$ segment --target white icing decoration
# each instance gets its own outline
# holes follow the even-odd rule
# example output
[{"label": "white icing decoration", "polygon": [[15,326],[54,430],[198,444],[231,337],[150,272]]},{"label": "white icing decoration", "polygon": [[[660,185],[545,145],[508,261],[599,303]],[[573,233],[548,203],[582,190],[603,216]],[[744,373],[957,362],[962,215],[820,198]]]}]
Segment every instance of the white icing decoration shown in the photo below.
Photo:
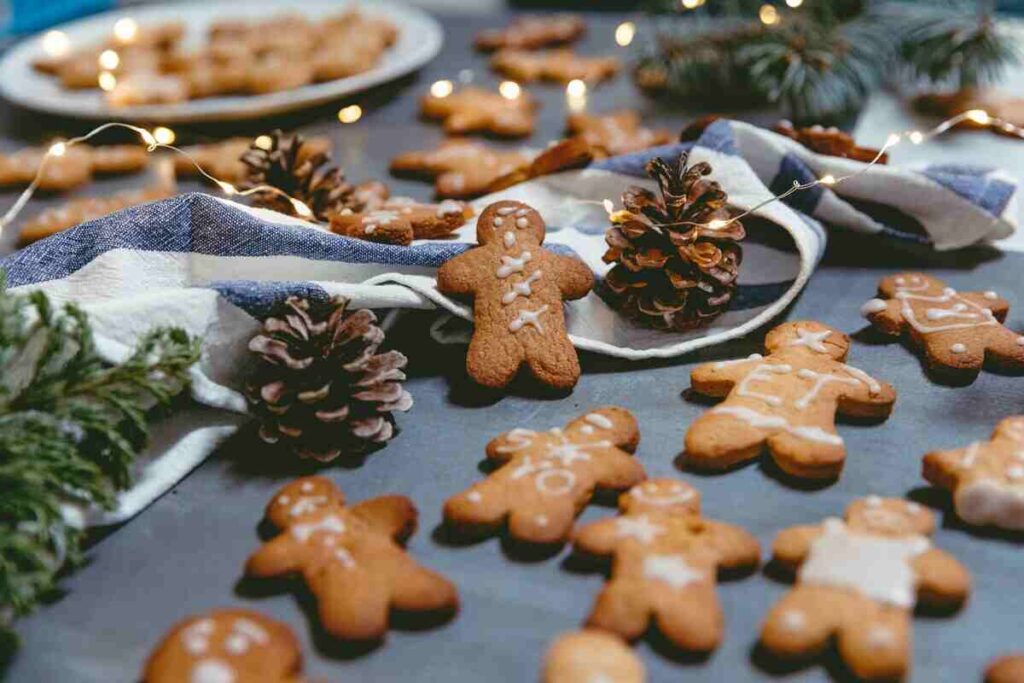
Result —
[{"label": "white icing decoration", "polygon": [[503,242],[506,248],[510,248],[516,245],[516,237],[514,232],[508,231],[503,234]]},{"label": "white icing decoration", "polygon": [[562,495],[571,491],[576,483],[576,476],[571,470],[563,469],[546,469],[536,474],[535,483],[538,492],[548,495]]},{"label": "white icing decoration", "polygon": [[801,378],[814,380],[812,387],[803,395],[794,401],[794,406],[799,410],[806,409],[824,386],[830,382],[837,382],[851,384],[857,386],[859,383],[858,379],[838,377],[828,374],[819,373],[809,369],[800,369],[797,374]]},{"label": "white icing decoration", "polygon": [[1011,465],[1005,470],[1006,477],[1012,480],[1018,480],[1024,478],[1024,466],[1020,465]]},{"label": "white icing decoration", "polygon": [[520,257],[515,257],[504,255],[500,256],[502,264],[496,272],[496,276],[500,279],[504,279],[515,273],[524,272],[525,264],[533,258],[529,251],[523,251]]},{"label": "white icing decoration", "polygon": [[514,214],[518,217],[524,217],[528,215],[529,214],[529,210],[527,207],[523,207],[518,209]]},{"label": "white icing decoration", "polygon": [[502,227],[504,220],[500,217],[495,217],[492,222],[493,226],[496,227]]},{"label": "white icing decoration", "polygon": [[893,644],[895,636],[893,632],[888,628],[883,626],[875,626],[868,632],[868,644],[875,648],[888,648]]},{"label": "white icing decoration", "polygon": [[506,207],[501,207],[496,210],[496,213],[500,216],[505,216],[510,214],[516,211],[516,207],[512,206],[504,206]]},{"label": "white icing decoration", "polygon": [[545,305],[535,311],[524,310],[520,310],[516,318],[509,323],[509,330],[514,333],[519,331],[525,326],[531,325],[539,331],[543,333],[544,329],[539,320],[540,316],[549,309],[549,305]]},{"label": "white icing decoration", "polygon": [[823,342],[826,338],[832,334],[831,330],[824,330],[815,332],[801,328],[795,328],[798,338],[790,342],[787,346],[794,347],[806,347],[813,351],[820,353],[827,353],[828,349]]},{"label": "white icing decoration", "polygon": [[190,683],[232,683],[236,680],[234,671],[228,663],[219,659],[203,659],[196,663],[192,670],[190,678]]},{"label": "white icing decoration", "polygon": [[713,365],[713,369],[720,369],[734,365],[748,362],[754,360],[763,360],[763,356],[757,352],[745,358],[728,360],[717,362]]},{"label": "white icing decoration", "polygon": [[314,512],[320,507],[326,504],[328,499],[326,495],[318,495],[316,496],[307,496],[299,497],[289,511],[290,516],[296,517]]},{"label": "white icing decoration", "polygon": [[528,227],[529,223],[528,219],[522,217],[516,218],[515,224],[517,228],[522,229]]},{"label": "white icing decoration", "polygon": [[678,482],[672,482],[663,493],[656,482],[648,482],[632,489],[630,495],[645,503],[660,506],[668,506],[686,503],[694,497],[694,491],[686,488]]},{"label": "white icing decoration", "polygon": [[290,500],[289,496],[285,495],[281,495],[278,499],[278,504],[281,505],[286,505],[288,504]]},{"label": "white icing decoration", "polygon": [[594,427],[590,425],[582,425],[579,429],[580,433],[586,435],[590,435],[594,433]]},{"label": "white icing decoration", "polygon": [[1016,339],[1016,344],[1019,346],[1024,346],[1024,336],[1018,336]]},{"label": "white icing decoration", "polygon": [[783,628],[789,631],[798,631],[802,630],[806,627],[807,621],[806,615],[801,611],[794,609],[786,609],[781,615],[781,623]]},{"label": "white icing decoration", "polygon": [[955,354],[961,354],[967,351],[967,347],[961,343],[955,343],[950,346],[950,351]]},{"label": "white icing decoration", "polygon": [[793,426],[783,417],[763,414],[743,406],[734,406],[722,405],[712,408],[710,412],[730,415],[759,428],[780,430],[802,439],[832,445],[841,446],[843,442],[842,438],[837,435],[814,426]]},{"label": "white icing decoration", "polygon": [[201,654],[207,650],[209,645],[209,638],[215,630],[215,625],[212,619],[204,618],[192,624],[182,631],[181,637],[183,646],[188,653],[194,656]]},{"label": "white icing decoration", "polygon": [[331,514],[325,516],[321,519],[317,521],[303,524],[296,524],[290,527],[291,534],[299,541],[304,543],[308,541],[313,534],[321,531],[340,534],[345,532],[346,527],[342,519],[335,515]]},{"label": "white icing decoration", "polygon": [[240,634],[231,634],[224,640],[224,649],[230,654],[237,655],[241,655],[248,651],[249,647],[249,640]]},{"label": "white icing decoration", "polygon": [[501,453],[512,453],[523,449],[531,445],[537,435],[536,431],[520,428],[515,428],[505,434],[506,444],[496,447],[496,452]]},{"label": "white icing decoration", "polygon": [[645,578],[666,583],[674,589],[680,589],[692,583],[699,581],[704,578],[704,574],[690,565],[682,555],[650,555],[644,558],[643,567],[643,573]]},{"label": "white icing decoration", "polygon": [[662,526],[652,523],[648,517],[644,515],[633,517],[621,517],[616,519],[616,534],[620,537],[628,537],[633,538],[644,544],[649,544],[659,535],[663,532]]},{"label": "white icing decoration", "polygon": [[882,500],[879,496],[875,495],[870,495],[865,498],[865,504],[869,507],[878,507],[882,505]]},{"label": "white icing decoration", "polygon": [[884,300],[877,298],[873,298],[863,304],[860,310],[861,314],[866,317],[867,315],[884,311],[887,309],[887,304]]},{"label": "white icing decoration", "polygon": [[[902,303],[901,312],[905,321],[920,334],[926,334],[955,329],[971,328],[999,324],[991,311],[959,295],[951,288],[946,288],[941,296],[927,296],[910,293],[921,289],[901,288],[894,294]],[[930,307],[925,310],[925,319],[933,321],[948,319],[956,319],[963,322],[949,322],[945,324],[929,325],[917,319],[910,301],[917,301],[934,304],[951,304],[950,308]]]},{"label": "white icing decoration", "polygon": [[851,589],[871,599],[909,609],[916,603],[916,578],[909,561],[930,547],[929,539],[917,534],[900,537],[890,537],[858,533],[850,530],[842,521],[834,518],[825,521],[821,535],[811,543],[807,558],[798,575],[799,582]]},{"label": "white icing decoration", "polygon": [[761,393],[753,391],[749,388],[750,383],[757,381],[771,381],[774,374],[785,374],[792,371],[792,367],[787,364],[763,364],[757,366],[742,379],[736,386],[736,395],[762,400],[770,406],[780,406],[784,403],[781,398],[772,394]]},{"label": "white icing decoration", "polygon": [[997,300],[999,297],[995,291],[990,290],[983,293],[984,298],[991,300]]},{"label": "white icing decoration", "polygon": [[520,296],[527,298],[533,294],[531,284],[541,279],[542,271],[538,270],[532,273],[524,280],[513,284],[511,290],[503,295],[502,300],[503,305],[508,305],[512,303]]},{"label": "white icing decoration", "polygon": [[981,444],[978,441],[970,445],[964,453],[960,462],[961,468],[967,469],[971,468],[975,464]]},{"label": "white icing decoration", "polygon": [[543,527],[547,526],[549,522],[547,515],[537,515],[535,518],[535,522],[538,526]]},{"label": "white icing decoration", "polygon": [[365,234],[372,234],[378,227],[390,225],[394,221],[399,219],[399,214],[391,210],[378,210],[371,212],[362,218],[362,222]]},{"label": "white icing decoration", "polygon": [[335,551],[334,556],[345,569],[353,569],[356,565],[355,560],[347,549],[343,548],[340,548]]},{"label": "white icing decoration", "polygon": [[307,481],[302,484],[300,488],[301,491],[307,493],[312,492],[315,488],[312,482]]},{"label": "white icing decoration", "polygon": [[233,630],[237,633],[242,635],[252,641],[262,644],[269,642],[269,637],[266,631],[258,624],[249,619],[243,618],[237,618],[233,625]]},{"label": "white icing decoration", "polygon": [[474,503],[479,503],[482,499],[482,495],[477,491],[471,491],[466,495],[466,499]]},{"label": "white icing decoration", "polygon": [[1024,530],[1024,488],[1020,484],[1004,482],[989,478],[979,478],[958,487],[954,495],[954,505],[959,516],[966,522],[973,525],[993,525],[1000,528],[1017,531]]},{"label": "white icing decoration", "polygon": [[589,413],[584,418],[585,421],[594,426],[603,429],[613,429],[614,423],[606,416],[599,413]]},{"label": "white icing decoration", "polygon": [[462,205],[458,202],[450,199],[445,199],[437,205],[436,215],[439,219],[449,215],[462,215],[463,211]]}]

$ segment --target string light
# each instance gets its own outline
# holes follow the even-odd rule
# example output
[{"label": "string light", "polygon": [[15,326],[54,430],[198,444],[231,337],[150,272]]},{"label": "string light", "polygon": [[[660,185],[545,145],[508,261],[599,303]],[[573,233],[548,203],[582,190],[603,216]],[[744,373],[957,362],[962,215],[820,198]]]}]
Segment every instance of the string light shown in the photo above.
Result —
[{"label": "string light", "polygon": [[[298,216],[309,219],[315,216],[309,206],[280,189],[269,185],[261,185],[241,190],[229,183],[215,177],[205,170],[194,157],[184,150],[171,144],[175,137],[174,132],[165,127],[157,127],[152,132],[144,128],[121,122],[107,122],[79,137],[53,142],[42,157],[35,176],[15,202],[0,219],[0,234],[15,219],[36,191],[50,160],[64,156],[70,147],[88,141],[106,130],[119,128],[134,132],[146,145],[147,151],[152,152],[161,148],[169,150],[186,158],[196,169],[200,175],[215,184],[228,196],[247,196],[259,193],[268,193],[276,195],[290,202]],[[256,139],[257,146],[265,137],[269,149],[271,137],[263,135]],[[307,226],[313,229],[326,230],[326,228],[316,223],[312,223]]]},{"label": "string light", "polygon": [[776,25],[779,21],[779,14],[777,9],[773,5],[765,4],[760,7],[758,14],[760,20],[764,25],[769,26]]},{"label": "string light", "polygon": [[49,57],[59,58],[65,56],[70,50],[70,40],[65,32],[58,30],[50,30],[45,33],[41,42],[44,51]]},{"label": "string light", "polygon": [[272,138],[268,135],[261,135],[256,137],[254,141],[254,145],[258,148],[266,151],[270,150],[273,144]]},{"label": "string light", "polygon": [[125,17],[116,21],[113,28],[113,32],[116,39],[122,43],[129,43],[134,41],[137,36],[138,30],[138,23],[132,18]]},{"label": "string light", "polygon": [[629,20],[625,22],[621,23],[616,27],[614,35],[615,42],[620,46],[624,47],[630,45],[634,38],[636,30],[635,24]]},{"label": "string light", "polygon": [[349,105],[339,110],[338,115],[339,121],[344,124],[349,124],[357,122],[362,117],[362,108],[358,105]]},{"label": "string light", "polygon": [[508,80],[500,83],[498,90],[501,96],[509,100],[514,100],[519,98],[521,94],[521,87],[517,82]]},{"label": "string light", "polygon": [[111,49],[107,49],[100,53],[98,59],[98,63],[101,68],[108,71],[113,71],[120,65],[120,58],[117,52]]},{"label": "string light", "polygon": [[803,4],[803,0],[786,0],[786,4],[791,8],[798,8]]},{"label": "string light", "polygon": [[453,92],[454,88],[452,81],[448,80],[438,80],[433,83],[430,88],[430,93],[433,97],[440,98],[448,97]]},{"label": "string light", "polygon": [[102,71],[98,77],[98,84],[101,89],[107,92],[111,91],[117,86],[117,80],[113,73],[106,71]]},{"label": "string light", "polygon": [[566,94],[570,97],[581,97],[586,95],[587,89],[586,83],[579,79],[574,79],[569,81],[566,87]]},{"label": "string light", "polygon": [[[817,179],[804,183],[795,180],[788,190],[763,201],[727,220],[717,219],[704,223],[685,221],[667,224],[668,227],[683,226],[703,227],[712,230],[719,230],[756,212],[768,205],[785,199],[796,193],[820,186],[834,187],[848,180],[865,174],[882,161],[888,149],[898,144],[905,138],[917,145],[941,135],[966,121],[993,128],[997,128],[1018,138],[1024,140],[1024,129],[1012,123],[993,116],[984,110],[975,109],[966,111],[944,121],[927,131],[913,130],[890,134],[882,147],[871,160],[858,170],[848,174],[838,176],[828,173]],[[624,210],[614,211],[614,204],[607,197],[601,203],[612,223],[620,223],[629,219],[630,213]]]},{"label": "string light", "polygon": [[704,0],[682,0],[682,4],[683,8],[689,10],[694,9],[704,4]]}]

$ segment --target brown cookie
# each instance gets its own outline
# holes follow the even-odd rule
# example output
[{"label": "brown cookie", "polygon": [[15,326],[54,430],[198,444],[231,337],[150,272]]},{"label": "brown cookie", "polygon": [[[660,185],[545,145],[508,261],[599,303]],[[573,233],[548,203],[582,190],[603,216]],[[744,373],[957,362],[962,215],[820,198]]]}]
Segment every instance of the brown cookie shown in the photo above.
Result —
[{"label": "brown cookie", "polygon": [[619,59],[612,57],[586,57],[577,55],[569,48],[537,52],[508,48],[498,51],[491,59],[491,67],[500,74],[520,82],[549,81],[565,83],[577,79],[592,83],[598,83],[615,76],[620,67]]},{"label": "brown cookie", "polygon": [[29,185],[42,170],[37,187],[42,191],[61,192],[89,184],[94,174],[125,174],[139,171],[147,166],[149,158],[145,148],[135,145],[114,145],[93,147],[85,144],[78,144],[66,148],[61,156],[47,155],[49,147],[38,147],[24,148],[8,155],[0,154],[0,186]]},{"label": "brown cookie", "polygon": [[838,654],[855,675],[865,679],[889,679],[902,677],[910,666],[910,618],[916,602],[943,609],[959,607],[970,591],[970,578],[964,567],[951,556],[932,546],[928,537],[934,530],[933,514],[914,502],[870,496],[854,501],[846,510],[845,521],[830,517],[821,525],[792,527],[779,533],[773,545],[773,561],[782,569],[796,572],[796,587],[773,607],[761,629],[761,645],[771,654],[785,659],[800,658],[820,653],[835,636]]},{"label": "brown cookie", "polygon": [[86,147],[89,153],[91,170],[96,174],[124,174],[137,172],[142,170],[148,165],[149,155],[145,147],[134,145],[105,145],[101,146]]},{"label": "brown cookie", "polygon": [[415,239],[438,239],[446,237],[463,225],[472,214],[472,209],[465,203],[447,199],[437,204],[421,204],[412,199],[399,197],[386,202],[377,209],[361,212],[345,211],[331,218],[331,228],[334,233],[371,241],[407,246]]},{"label": "brown cookie", "polygon": [[581,137],[577,136],[554,143],[531,160],[491,181],[487,189],[487,193],[497,192],[528,180],[585,166],[595,158],[595,149]]},{"label": "brown cookie", "polygon": [[590,500],[596,489],[622,491],[645,479],[644,467],[632,455],[640,441],[636,419],[627,410],[617,407],[603,407],[576,418],[565,427],[542,432],[517,428],[498,436],[487,445],[487,459],[500,466],[484,480],[447,500],[444,506],[444,517],[447,524],[458,532],[473,534],[495,533],[507,524],[509,536],[519,541],[537,544],[559,544],[569,539],[575,517]]},{"label": "brown cookie", "polygon": [[153,73],[127,74],[118,78],[115,86],[106,95],[107,102],[113,107],[124,107],[163,104],[171,104],[187,100],[189,96],[189,85],[186,79],[177,74],[163,75]]},{"label": "brown cookie", "polygon": [[[236,137],[220,141],[183,147],[188,156],[174,155],[174,172],[179,177],[190,177],[199,175],[196,164],[217,179],[234,184],[240,182],[246,177],[247,169],[241,158],[249,149],[253,142],[252,138]],[[304,158],[318,154],[330,153],[331,143],[330,138],[317,136],[305,140],[300,152]]]},{"label": "brown cookie", "polygon": [[261,55],[253,64],[247,75],[246,90],[252,94],[265,94],[297,88],[313,82],[315,69],[313,61],[303,56],[296,56],[279,50]]},{"label": "brown cookie", "polygon": [[142,677],[143,683],[265,683],[299,683],[302,666],[300,646],[295,636],[285,624],[248,609],[223,608],[187,618],[176,624],[159,643],[147,660]]},{"label": "brown cookie", "polygon": [[545,655],[541,683],[644,683],[646,679],[645,667],[641,661],[621,639],[609,633],[590,629],[565,633],[555,638]]},{"label": "brown cookie", "polygon": [[642,126],[640,117],[636,112],[629,110],[621,110],[602,115],[583,113],[570,114],[567,119],[567,133],[581,137],[603,156],[614,156],[629,153],[672,142],[674,137],[670,131],[662,129],[651,130]]},{"label": "brown cookie", "polygon": [[107,197],[90,197],[71,200],[59,207],[45,210],[33,218],[26,221],[21,226],[18,238],[19,244],[27,244],[120,210],[170,197],[177,191],[174,187],[162,183],[145,189],[121,192]]},{"label": "brown cookie", "polygon": [[1018,371],[1024,368],[1024,336],[1003,326],[1009,307],[1008,302],[993,291],[959,293],[941,280],[921,273],[907,272],[883,278],[879,285],[879,297],[866,302],[861,309],[862,315],[881,333],[895,337],[905,334],[913,346],[921,350],[927,369],[938,379],[955,384],[967,384],[975,379],[983,366],[1005,371]]},{"label": "brown cookie", "polygon": [[399,155],[392,159],[390,167],[393,173],[435,178],[435,192],[439,198],[471,198],[492,191],[494,183],[500,178],[530,164],[531,156],[523,152],[497,149],[476,141],[461,139],[444,140],[437,149],[408,152]]},{"label": "brown cookie", "polygon": [[1024,654],[1013,654],[1000,657],[989,664],[985,672],[984,683],[1024,683]]},{"label": "brown cookie", "polygon": [[988,442],[974,442],[965,448],[927,453],[923,459],[923,475],[926,480],[951,492],[954,506],[958,516],[969,524],[979,526],[989,525],[1015,531],[1024,531],[1024,416],[1014,416],[1000,420]]},{"label": "brown cookie", "polygon": [[503,29],[490,29],[479,32],[475,37],[474,44],[478,50],[490,52],[501,48],[535,49],[573,43],[586,33],[586,23],[580,15],[563,13],[546,15],[526,15],[517,18]]},{"label": "brown cookie", "polygon": [[576,531],[574,548],[585,555],[614,557],[611,576],[596,601],[587,622],[588,626],[613,632],[628,640],[639,638],[653,620],[668,641],[683,649],[708,653],[720,644],[724,628],[724,618],[715,591],[717,572],[754,568],[759,563],[759,547],[756,538],[739,527],[701,518],[699,508],[699,494],[689,485],[670,479],[657,479],[638,484],[620,497],[621,516],[589,523]]},{"label": "brown cookie", "polygon": [[343,493],[327,477],[313,476],[298,479],[281,488],[267,505],[266,519],[282,532],[250,556],[245,571],[249,577],[264,578],[300,574],[316,599],[321,625],[327,633],[345,640],[377,640],[386,634],[391,609],[409,612],[451,613],[458,609],[458,597],[454,585],[440,575],[419,565],[400,546],[416,529],[417,512],[412,502],[404,496],[386,495],[346,507]]},{"label": "brown cookie", "polygon": [[478,246],[445,262],[437,272],[437,289],[444,294],[473,297],[474,303],[474,330],[467,357],[466,370],[474,381],[489,388],[503,388],[510,383],[524,362],[539,382],[553,388],[570,389],[579,381],[580,369],[577,354],[566,332],[563,301],[582,298],[593,288],[593,272],[580,259],[557,254],[542,248],[546,228],[543,220],[533,208],[518,201],[501,201],[490,205],[482,213],[477,222]]},{"label": "brown cookie", "polygon": [[514,99],[505,98],[499,93],[475,87],[465,87],[442,98],[429,93],[420,100],[422,114],[428,118],[441,120],[445,132],[450,135],[462,135],[475,132],[484,132],[503,137],[522,137],[530,135],[534,129],[534,117],[535,103],[527,93],[522,92]]},{"label": "brown cookie", "polygon": [[850,339],[840,331],[815,321],[786,322],[770,331],[765,342],[768,355],[754,354],[748,358],[702,364],[692,371],[691,381],[694,392],[726,400],[699,417],[689,428],[685,442],[687,463],[697,468],[721,470],[758,457],[766,443],[774,462],[786,473],[800,478],[827,479],[840,475],[845,458],[845,446],[835,430],[835,413],[861,418],[887,418],[895,400],[895,392],[889,384],[874,379],[861,370],[843,363],[850,348]]},{"label": "brown cookie", "polygon": [[873,162],[886,165],[888,158],[887,154],[878,155],[881,150],[858,146],[852,136],[834,127],[825,128],[819,125],[809,127],[797,128],[788,120],[781,120],[773,127],[773,131],[797,142],[815,153],[824,155],[851,159],[863,162]]}]

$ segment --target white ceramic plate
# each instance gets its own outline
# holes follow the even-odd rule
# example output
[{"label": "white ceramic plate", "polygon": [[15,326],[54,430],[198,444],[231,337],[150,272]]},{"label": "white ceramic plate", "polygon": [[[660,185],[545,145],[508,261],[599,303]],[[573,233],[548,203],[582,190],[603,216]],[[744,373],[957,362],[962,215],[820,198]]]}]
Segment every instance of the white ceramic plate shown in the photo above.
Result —
[{"label": "white ceramic plate", "polygon": [[[264,95],[210,97],[168,105],[110,107],[99,90],[75,91],[62,89],[55,78],[34,70],[32,62],[44,54],[40,35],[26,39],[8,52],[0,62],[0,94],[18,105],[55,114],[89,119],[176,122],[254,118],[318,104],[349,95],[409,73],[429,62],[440,50],[444,34],[437,21],[419,9],[388,0],[375,0],[358,3],[348,0],[281,0],[260,6],[259,12],[297,12],[312,17],[338,12],[355,4],[365,13],[385,17],[399,29],[398,40],[384,55],[376,68],[355,76]],[[208,2],[202,3],[171,3],[127,8],[83,19],[57,27],[67,34],[72,46],[95,44],[110,34],[114,21],[129,15],[141,25],[165,21],[182,21],[187,27],[184,46],[199,46],[205,39],[207,27],[216,20],[239,17],[239,2]]]}]

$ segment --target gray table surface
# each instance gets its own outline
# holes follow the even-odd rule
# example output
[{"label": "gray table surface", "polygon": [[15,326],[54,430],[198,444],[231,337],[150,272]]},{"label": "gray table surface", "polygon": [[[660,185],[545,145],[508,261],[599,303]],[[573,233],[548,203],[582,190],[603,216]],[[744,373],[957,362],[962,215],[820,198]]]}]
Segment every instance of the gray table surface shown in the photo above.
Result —
[{"label": "gray table surface", "polygon": [[[321,637],[307,608],[291,592],[269,591],[240,580],[242,563],[259,542],[257,525],[267,499],[302,467],[275,460],[246,427],[218,453],[137,518],[102,535],[91,549],[91,563],[64,581],[65,596],[17,623],[24,645],[7,670],[9,681],[134,681],[150,648],[175,619],[216,606],[251,606],[290,624],[302,643],[310,676],[332,681],[535,681],[541,655],[552,636],[579,626],[602,582],[601,575],[574,570],[567,549],[540,560],[509,554],[498,539],[454,547],[438,532],[443,499],[479,479],[484,445],[496,433],[515,426],[555,427],[592,406],[617,403],[635,412],[643,434],[638,456],[652,476],[681,476],[703,491],[706,515],[745,526],[759,538],[765,551],[778,530],[839,513],[852,498],[868,494],[910,496],[934,508],[942,523],[934,541],[964,562],[974,577],[975,593],[963,611],[951,617],[917,616],[914,625],[914,681],[977,681],[986,662],[998,653],[1024,645],[1024,598],[1017,578],[1024,567],[1018,538],[966,530],[949,515],[947,499],[925,488],[919,473],[922,453],[985,437],[999,418],[1021,410],[1021,379],[984,373],[971,387],[953,389],[931,383],[906,349],[857,333],[850,362],[896,385],[899,396],[892,418],[878,426],[841,425],[850,452],[845,473],[836,483],[816,489],[796,489],[757,464],[720,476],[681,473],[676,464],[686,426],[706,408],[684,397],[690,367],[705,360],[743,355],[759,350],[757,336],[672,363],[630,364],[584,354],[584,375],[571,396],[539,397],[526,390],[498,399],[481,397],[462,377],[463,350],[424,342],[428,315],[405,317],[389,338],[411,357],[409,388],[417,400],[413,410],[400,418],[401,435],[359,467],[323,469],[354,500],[395,491],[411,496],[420,510],[420,529],[408,545],[415,558],[449,576],[460,588],[463,609],[450,623],[425,631],[393,630],[380,648],[356,653]],[[787,318],[815,318],[853,333],[864,327],[857,311],[882,274],[906,267],[927,268],[959,288],[995,289],[1024,306],[1020,275],[1024,257],[978,249],[942,256],[835,240],[823,265]],[[414,100],[432,81],[471,67],[480,81],[493,82],[482,59],[467,48],[468,38],[486,19],[446,17],[447,43],[441,56],[418,75],[358,98],[366,113],[358,126],[341,127],[330,118],[336,106],[261,125],[299,126],[306,132],[331,134],[342,162],[354,178],[384,177],[388,159],[399,151],[432,144],[441,137],[437,127],[414,120]],[[636,646],[654,681],[827,680],[844,676],[832,658],[794,671],[779,671],[754,650],[760,619],[788,587],[759,571],[719,587],[728,627],[723,645],[705,661],[680,656],[647,639]],[[0,144],[7,147],[81,130],[84,124],[51,119],[0,107]],[[593,94],[594,109],[633,105],[674,128],[693,114],[668,111],[637,98],[625,77]],[[543,102],[536,145],[559,135],[564,108],[558,88],[535,87]],[[156,447],[176,425],[241,419],[194,408],[157,427]],[[607,47],[617,17],[595,17],[587,49]],[[397,180],[396,190],[426,198],[426,186]],[[185,141],[234,131],[180,129]],[[613,514],[611,508],[592,504],[581,516],[586,521]],[[1024,329],[1024,313],[1011,311],[1010,325]],[[995,150],[1010,155],[1014,144],[1003,141]]]}]

